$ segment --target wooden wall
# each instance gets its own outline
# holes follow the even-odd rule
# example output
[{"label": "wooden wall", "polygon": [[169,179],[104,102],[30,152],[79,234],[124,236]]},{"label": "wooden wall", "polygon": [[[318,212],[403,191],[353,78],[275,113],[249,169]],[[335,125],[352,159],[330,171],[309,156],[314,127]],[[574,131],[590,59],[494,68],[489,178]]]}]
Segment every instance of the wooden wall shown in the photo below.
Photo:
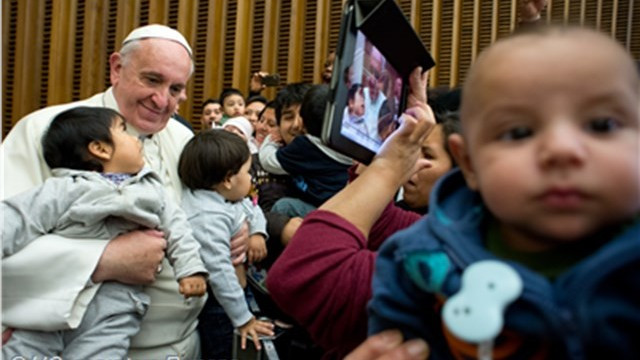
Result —
[{"label": "wooden wall", "polygon": [[[27,113],[44,106],[81,99],[103,90],[109,85],[108,55],[117,49],[123,38],[135,27],[150,23],[161,23],[180,30],[190,42],[194,50],[196,69],[188,87],[188,99],[179,112],[199,129],[200,102],[209,97],[217,97],[223,88],[232,86],[247,91],[251,72],[261,70],[280,73],[284,82],[304,81],[318,82],[324,59],[337,42],[343,0],[2,0],[2,130],[5,135],[14,123]],[[470,65],[483,48],[512,31],[517,21],[516,0],[396,0],[438,63],[430,81],[431,86],[445,85],[456,86],[462,82]],[[548,6],[542,16],[549,22],[574,23],[596,28],[614,37],[628,49],[636,59],[640,59],[640,0],[548,0]],[[277,88],[265,91],[266,97],[273,97]]]}]

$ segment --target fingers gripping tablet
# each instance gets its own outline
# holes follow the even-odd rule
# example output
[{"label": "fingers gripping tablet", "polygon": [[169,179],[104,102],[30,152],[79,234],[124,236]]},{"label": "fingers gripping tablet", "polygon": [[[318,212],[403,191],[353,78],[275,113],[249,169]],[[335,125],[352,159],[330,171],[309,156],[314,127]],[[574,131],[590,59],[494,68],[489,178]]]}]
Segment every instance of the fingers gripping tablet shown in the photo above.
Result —
[{"label": "fingers gripping tablet", "polygon": [[329,146],[364,163],[369,163],[380,147],[383,141],[399,126],[401,114],[405,107],[408,84],[408,76],[415,67],[420,66],[426,71],[435,64],[433,60],[397,5],[393,0],[356,0],[347,2],[343,15],[339,41],[331,84],[332,96],[325,115],[322,138]]}]

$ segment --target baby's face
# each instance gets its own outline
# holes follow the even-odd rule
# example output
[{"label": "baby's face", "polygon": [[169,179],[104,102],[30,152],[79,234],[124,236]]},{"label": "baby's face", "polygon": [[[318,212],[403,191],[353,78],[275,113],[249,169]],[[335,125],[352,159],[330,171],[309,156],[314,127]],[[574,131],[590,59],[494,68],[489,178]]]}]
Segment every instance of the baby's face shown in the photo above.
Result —
[{"label": "baby's face", "polygon": [[237,127],[233,125],[228,125],[224,127],[224,131],[225,130],[229,132],[234,133],[241,137],[244,141],[247,141],[247,139],[244,133]]},{"label": "baby's face", "polygon": [[246,197],[251,189],[251,181],[252,177],[250,172],[251,164],[251,157],[250,156],[246,162],[243,165],[237,174],[232,175],[230,180],[231,182],[231,189],[224,194],[223,195],[227,200],[232,201],[238,201]]},{"label": "baby's face", "polygon": [[484,201],[501,224],[501,233],[507,242],[520,250],[541,250],[566,242],[577,241],[640,213],[640,113],[638,77],[632,63],[619,48],[599,36],[581,33],[576,35],[551,38],[526,36],[491,50],[479,65],[465,90],[462,113],[463,119],[466,178],[470,186],[481,192]]},{"label": "baby's face", "polygon": [[365,116],[364,115],[365,111],[365,107],[363,95],[361,91],[358,91],[355,95],[353,100],[349,103],[350,110],[352,114],[353,115],[359,117]]}]

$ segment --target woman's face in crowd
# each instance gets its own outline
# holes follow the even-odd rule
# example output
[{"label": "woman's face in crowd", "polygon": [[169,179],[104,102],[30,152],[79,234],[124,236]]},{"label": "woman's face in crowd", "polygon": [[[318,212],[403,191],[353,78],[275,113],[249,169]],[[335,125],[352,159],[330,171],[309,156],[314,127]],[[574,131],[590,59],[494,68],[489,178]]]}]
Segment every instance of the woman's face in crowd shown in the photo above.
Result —
[{"label": "woman's face in crowd", "polygon": [[257,122],[258,122],[259,114],[264,108],[265,104],[259,101],[255,101],[246,106],[244,115],[249,121],[252,125],[255,131]]},{"label": "woman's face in crowd", "polygon": [[441,125],[437,125],[425,140],[422,145],[422,158],[428,160],[428,165],[417,172],[403,185],[403,196],[405,203],[411,207],[416,209],[424,207],[429,204],[429,196],[434,185],[437,180],[452,168],[453,164],[451,159],[445,149],[444,144],[444,136]]},{"label": "woman's face in crowd", "polygon": [[271,133],[277,129],[277,125],[275,113],[275,108],[267,108],[263,113],[256,125],[256,139],[261,140]]}]

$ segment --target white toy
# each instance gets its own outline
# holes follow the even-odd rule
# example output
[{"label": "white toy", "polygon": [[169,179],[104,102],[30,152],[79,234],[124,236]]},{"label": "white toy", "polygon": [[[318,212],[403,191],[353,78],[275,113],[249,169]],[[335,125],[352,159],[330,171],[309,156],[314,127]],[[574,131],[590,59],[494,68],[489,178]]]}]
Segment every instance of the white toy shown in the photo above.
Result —
[{"label": "white toy", "polygon": [[467,342],[479,344],[478,353],[478,359],[490,359],[494,339],[501,332],[504,321],[503,316],[505,308],[512,302],[518,298],[522,292],[523,286],[521,278],[515,270],[505,263],[493,260],[484,260],[471,265],[464,271],[460,290],[447,300],[443,308],[443,318],[446,326],[453,335]]}]

